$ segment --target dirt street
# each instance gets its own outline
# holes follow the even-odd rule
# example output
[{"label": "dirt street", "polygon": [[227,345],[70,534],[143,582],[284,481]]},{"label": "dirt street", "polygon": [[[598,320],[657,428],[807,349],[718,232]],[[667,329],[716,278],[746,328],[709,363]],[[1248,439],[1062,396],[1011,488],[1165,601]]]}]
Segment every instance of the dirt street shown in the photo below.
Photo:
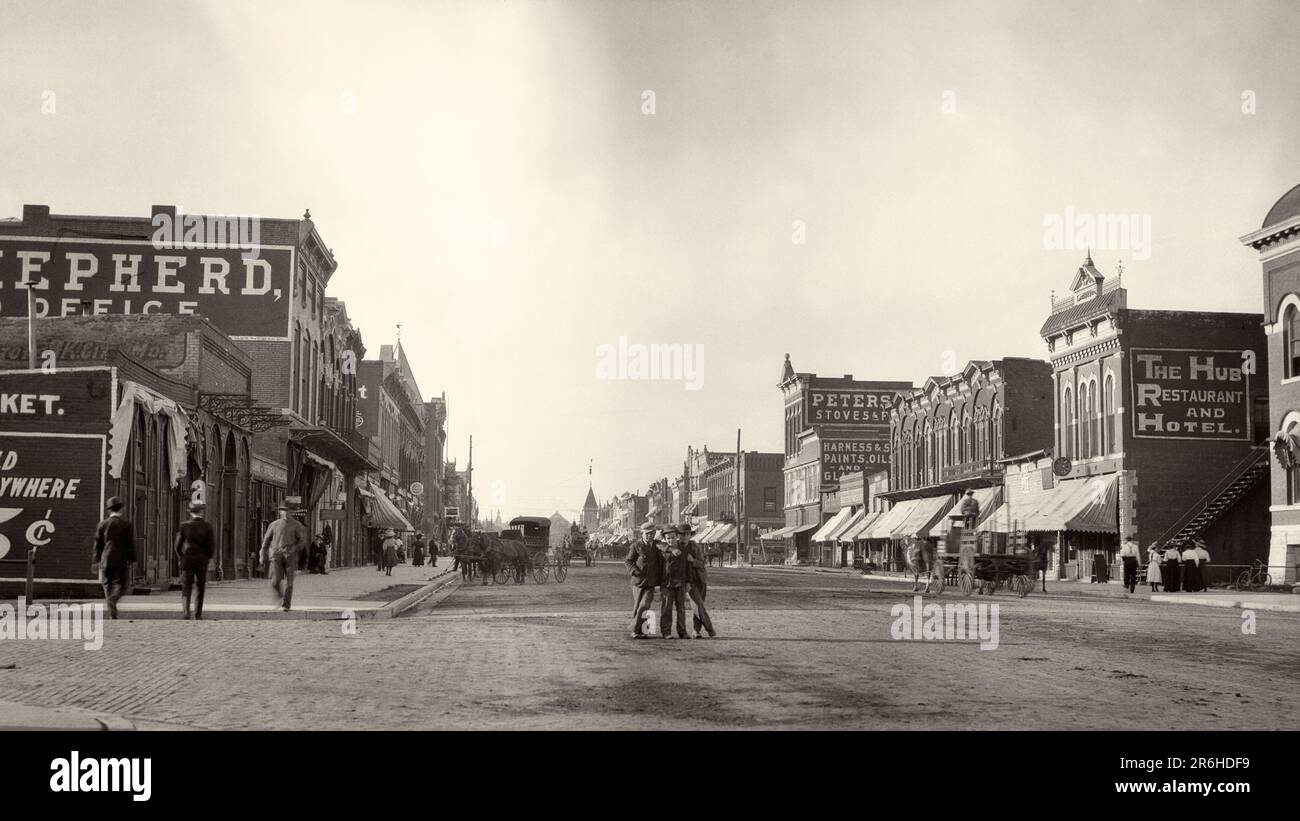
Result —
[{"label": "dirt street", "polygon": [[1296,672],[1300,667],[1300,614],[1257,612],[1255,635],[1244,635],[1239,610],[1060,594],[963,598],[952,589],[927,604],[998,604],[998,646],[982,651],[978,640],[899,640],[891,636],[891,607],[914,603],[909,586],[828,574],[756,569],[713,571],[708,599],[721,636],[713,640],[630,640],[630,591],[621,563],[601,563],[591,568],[573,567],[565,584],[463,585],[448,597],[395,620],[361,621],[352,635],[337,621],[144,621],[107,623],[103,649],[86,652],[78,642],[0,641],[0,685],[8,700],[119,713],[146,725],[218,728],[563,729],[739,728],[947,729],[1140,728],[1163,729],[1294,728],[1300,719]]}]

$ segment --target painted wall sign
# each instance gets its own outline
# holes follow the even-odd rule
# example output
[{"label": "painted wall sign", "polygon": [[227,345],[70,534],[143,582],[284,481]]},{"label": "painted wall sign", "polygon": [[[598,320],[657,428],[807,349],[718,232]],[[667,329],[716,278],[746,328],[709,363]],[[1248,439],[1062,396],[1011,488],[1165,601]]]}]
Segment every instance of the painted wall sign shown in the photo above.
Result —
[{"label": "painted wall sign", "polygon": [[[37,575],[46,578],[90,579],[95,531],[103,515],[106,436],[83,434],[44,434],[0,431],[0,558],[23,558],[31,544],[37,547]],[[0,564],[0,576],[9,578],[25,576],[23,565]]]},{"label": "painted wall sign", "polygon": [[258,246],[256,258],[246,258],[241,248],[185,248],[157,246],[147,241],[122,241],[43,237],[0,237],[0,316],[25,317],[27,313],[26,284],[33,286],[37,316],[68,316],[82,313],[84,300],[93,314],[135,314],[146,313],[201,314],[231,336],[288,339],[294,252],[288,248]]},{"label": "painted wall sign", "polygon": [[848,425],[889,426],[889,417],[896,391],[848,388],[824,389],[813,387],[806,392],[805,423],[811,425]]},{"label": "painted wall sign", "polygon": [[841,474],[859,472],[865,469],[875,470],[889,467],[890,445],[888,431],[884,430],[876,434],[866,433],[857,435],[824,433],[821,438],[822,446],[821,468],[822,472],[821,490],[836,489]]},{"label": "painted wall sign", "polygon": [[1250,394],[1249,375],[1243,371],[1242,351],[1133,348],[1131,352],[1132,396],[1132,432],[1135,437],[1210,440],[1250,440]]}]

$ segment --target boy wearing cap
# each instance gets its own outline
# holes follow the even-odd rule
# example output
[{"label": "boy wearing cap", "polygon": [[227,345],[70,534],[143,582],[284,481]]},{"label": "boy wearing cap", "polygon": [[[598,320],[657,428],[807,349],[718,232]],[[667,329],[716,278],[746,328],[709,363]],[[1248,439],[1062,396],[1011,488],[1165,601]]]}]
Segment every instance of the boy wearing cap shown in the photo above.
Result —
[{"label": "boy wearing cap", "polygon": [[654,524],[647,522],[641,526],[641,539],[632,545],[624,561],[630,572],[634,605],[632,629],[632,639],[642,639],[648,637],[644,630],[647,613],[651,612],[655,588],[660,582],[663,564],[661,554],[654,541]]},{"label": "boy wearing cap", "polygon": [[135,561],[135,542],[132,524],[122,515],[123,501],[115,496],[109,499],[106,506],[109,515],[97,525],[94,549],[95,563],[99,568],[98,574],[105,593],[107,608],[112,619],[118,619],[117,604],[129,583],[130,567]]},{"label": "boy wearing cap", "polygon": [[193,588],[197,585],[197,600],[193,618],[201,620],[204,600],[208,565],[215,552],[213,527],[204,519],[205,505],[195,502],[188,507],[192,518],[181,525],[177,534],[174,550],[179,558],[182,578],[183,619],[191,620],[191,595]]},{"label": "boy wearing cap", "polygon": [[[668,545],[664,551],[664,568],[661,584],[661,592],[663,599],[660,612],[660,622],[663,639],[671,638],[670,629],[675,609],[675,626],[677,637],[683,639],[688,638],[685,622],[685,604],[689,584],[690,562],[686,551],[687,543],[683,541],[679,541]],[[673,533],[681,532],[674,528]]]},{"label": "boy wearing cap", "polygon": [[709,614],[705,606],[705,598],[707,594],[707,576],[708,560],[701,545],[689,539],[692,529],[687,525],[679,525],[675,530],[678,546],[682,548],[687,557],[689,565],[689,583],[688,594],[694,605],[693,625],[695,638],[702,638],[701,629],[706,629],[710,638],[717,636]]}]

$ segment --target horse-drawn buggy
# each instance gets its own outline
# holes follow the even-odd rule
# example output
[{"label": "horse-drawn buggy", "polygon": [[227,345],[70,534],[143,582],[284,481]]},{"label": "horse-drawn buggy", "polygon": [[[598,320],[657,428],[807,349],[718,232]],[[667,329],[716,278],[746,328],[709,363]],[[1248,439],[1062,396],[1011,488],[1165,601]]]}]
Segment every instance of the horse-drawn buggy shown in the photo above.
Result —
[{"label": "horse-drawn buggy", "polygon": [[941,594],[946,586],[954,585],[967,597],[977,591],[981,595],[991,595],[999,588],[1007,589],[1023,598],[1030,592],[1039,569],[1038,556],[1024,548],[1023,533],[1007,534],[1005,545],[998,545],[993,533],[981,533],[967,526],[960,514],[954,514],[948,531],[937,546],[925,539],[914,538],[909,545],[908,564],[914,575],[914,592],[918,589],[920,576],[923,571],[928,575],[926,591]]},{"label": "horse-drawn buggy", "polygon": [[521,516],[512,520],[508,528],[499,532],[473,531],[461,525],[454,531],[452,540],[454,556],[465,580],[479,577],[484,585],[491,581],[497,584],[523,583],[530,574],[536,583],[543,583],[553,575],[558,582],[563,582],[567,576],[567,557],[561,556],[552,562],[550,555],[549,536],[550,520],[545,518]]},{"label": "horse-drawn buggy", "polygon": [[594,547],[586,530],[581,528],[576,523],[571,526],[569,533],[565,535],[562,547],[562,557],[569,558],[576,555],[582,557],[586,566],[590,567],[594,562]]}]

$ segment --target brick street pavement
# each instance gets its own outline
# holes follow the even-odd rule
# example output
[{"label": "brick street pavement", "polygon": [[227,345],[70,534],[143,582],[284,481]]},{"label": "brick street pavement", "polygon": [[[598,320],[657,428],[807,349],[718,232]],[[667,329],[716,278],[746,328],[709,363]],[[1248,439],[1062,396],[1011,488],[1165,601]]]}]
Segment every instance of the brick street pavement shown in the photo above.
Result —
[{"label": "brick street pavement", "polygon": [[[891,608],[914,601],[907,587],[828,575],[722,569],[712,574],[709,599],[721,636],[705,641],[628,640],[630,593],[621,565],[603,562],[593,568],[573,567],[566,584],[461,585],[445,598],[397,619],[357,622],[355,635],[330,621],[122,621],[107,624],[103,649],[87,652],[74,642],[0,641],[0,688],[23,702],[117,713],[149,727],[409,729],[536,728],[971,728],[994,729],[1095,728],[1213,729],[1294,727],[1300,715],[1293,673],[1300,665],[1300,615],[1259,612],[1256,635],[1243,635],[1237,611],[1130,600],[1034,595],[1022,600],[1000,595],[1000,646],[987,652],[965,641],[896,641],[890,637]],[[945,594],[939,603],[983,602]]]}]

